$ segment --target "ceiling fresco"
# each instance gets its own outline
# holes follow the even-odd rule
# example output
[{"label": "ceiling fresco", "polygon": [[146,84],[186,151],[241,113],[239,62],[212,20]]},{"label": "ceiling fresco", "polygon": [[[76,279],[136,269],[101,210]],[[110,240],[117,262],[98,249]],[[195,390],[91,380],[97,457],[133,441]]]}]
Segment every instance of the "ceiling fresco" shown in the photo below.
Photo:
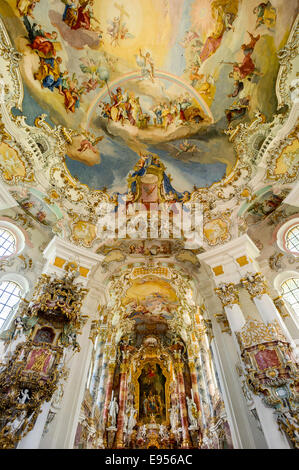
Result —
[{"label": "ceiling fresco", "polygon": [[64,126],[71,131],[72,138],[66,147],[65,164],[71,176],[95,189],[106,189],[111,193],[125,193],[127,189],[127,178],[145,155],[157,156],[166,173],[171,175],[172,184],[164,190],[181,200],[184,191],[189,194],[196,188],[208,187],[230,174],[239,157],[226,132],[242,122],[250,122],[257,113],[262,113],[266,121],[270,121],[278,106],[275,87],[279,66],[277,53],[286,43],[295,19],[297,0],[289,0],[287,10],[283,0],[275,0],[264,3],[254,0],[124,0],[120,1],[100,0],[51,0],[47,1],[9,0],[1,2],[0,13],[15,48],[22,54],[20,69],[24,87],[24,100],[21,112],[30,126],[42,111],[50,124]]}]

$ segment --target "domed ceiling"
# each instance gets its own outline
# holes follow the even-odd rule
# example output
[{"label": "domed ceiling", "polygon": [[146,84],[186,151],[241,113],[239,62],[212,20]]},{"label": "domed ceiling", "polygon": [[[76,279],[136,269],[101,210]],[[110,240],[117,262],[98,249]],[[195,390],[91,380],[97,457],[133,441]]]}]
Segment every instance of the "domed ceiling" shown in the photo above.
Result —
[{"label": "domed ceiling", "polygon": [[126,191],[126,178],[142,155],[155,154],[171,175],[173,188],[178,197],[185,191],[191,193],[195,187],[207,187],[229,175],[236,162],[237,154],[224,131],[238,123],[252,120],[258,111],[269,120],[277,108],[275,85],[279,66],[277,53],[286,43],[296,12],[296,0],[289,0],[287,10],[283,0],[264,3],[234,0],[123,0],[119,1],[101,0],[56,0],[42,1],[18,0],[1,2],[0,12],[16,49],[23,54],[20,67],[24,85],[23,113],[30,125],[41,111],[46,112],[48,123],[63,126],[78,133],[66,150],[65,163],[70,174],[94,189],[108,188],[109,193]]},{"label": "domed ceiling", "polygon": [[61,237],[109,256],[105,241],[116,238],[107,232],[103,237],[99,236],[97,226],[102,216],[100,202],[112,203],[114,214],[122,203],[180,202],[201,202],[203,210],[203,242],[195,246],[207,248],[224,242],[245,232],[251,219],[248,215],[265,191],[278,205],[282,202],[298,174],[298,142],[296,130],[296,69],[297,0],[275,0],[270,2],[230,0],[73,0],[4,0],[0,2],[1,30],[0,67],[2,140],[0,144],[0,161],[1,177],[19,204],[29,215]]}]

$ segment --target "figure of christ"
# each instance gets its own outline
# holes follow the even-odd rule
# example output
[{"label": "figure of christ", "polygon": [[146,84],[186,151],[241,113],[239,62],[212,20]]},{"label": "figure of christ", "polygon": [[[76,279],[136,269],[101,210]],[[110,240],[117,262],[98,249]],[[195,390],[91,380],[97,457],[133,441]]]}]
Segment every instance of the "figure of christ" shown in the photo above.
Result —
[{"label": "figure of christ", "polygon": [[128,34],[128,29],[124,26],[123,21],[123,17],[126,16],[129,18],[129,14],[126,11],[123,6],[116,3],[114,3],[114,6],[118,9],[120,13],[119,16],[114,17],[112,24],[112,26],[108,28],[107,32],[111,37],[111,44],[115,46],[119,45],[119,39],[125,39],[127,32]]},{"label": "figure of christ", "polygon": [[141,71],[143,78],[150,78],[150,79],[154,84],[154,63],[152,58],[149,52],[148,52],[144,55],[142,54],[141,49],[139,49],[139,53],[142,60],[142,65],[140,61],[141,69]]}]

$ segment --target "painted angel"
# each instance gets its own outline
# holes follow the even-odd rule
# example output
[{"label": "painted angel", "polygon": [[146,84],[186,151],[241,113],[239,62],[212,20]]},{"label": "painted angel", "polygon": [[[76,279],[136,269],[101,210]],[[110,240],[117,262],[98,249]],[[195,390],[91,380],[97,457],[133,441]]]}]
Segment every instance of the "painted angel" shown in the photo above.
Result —
[{"label": "painted angel", "polygon": [[180,156],[183,153],[188,153],[192,152],[192,155],[195,151],[196,153],[198,150],[197,146],[194,144],[189,143],[187,140],[184,140],[182,144],[181,142],[179,145],[180,150],[181,151],[177,152],[176,157]]},{"label": "painted angel", "polygon": [[97,143],[103,140],[104,136],[99,136],[92,141],[87,138],[80,141],[80,147],[76,150],[80,152],[85,152],[86,150],[90,150],[94,152],[95,153],[99,152],[98,151],[95,146],[97,145]]},{"label": "painted angel", "polygon": [[88,80],[82,82],[82,85],[85,89],[85,93],[90,93],[88,92],[95,90],[99,85],[99,87],[103,87],[105,83],[104,81],[100,79],[98,70],[100,66],[100,62],[98,60],[97,62],[91,58],[87,56],[85,57],[81,57],[80,59],[81,61],[80,68],[83,73],[87,75]]},{"label": "painted angel", "polygon": [[129,32],[125,22],[122,22],[122,20],[120,16],[115,16],[117,17],[114,17],[107,29],[107,34],[111,36],[111,45],[116,46],[120,45],[119,44],[119,40],[127,39],[129,38],[133,38],[134,36],[130,33]]}]

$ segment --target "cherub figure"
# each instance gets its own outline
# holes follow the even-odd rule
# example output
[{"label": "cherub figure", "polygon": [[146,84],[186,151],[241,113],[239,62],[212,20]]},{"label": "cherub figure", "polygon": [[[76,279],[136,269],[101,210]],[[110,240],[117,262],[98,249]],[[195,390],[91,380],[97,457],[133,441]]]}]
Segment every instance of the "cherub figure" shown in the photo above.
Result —
[{"label": "cherub figure", "polygon": [[30,400],[29,391],[30,390],[26,388],[21,390],[20,395],[17,399],[18,403],[20,404],[24,404]]}]

